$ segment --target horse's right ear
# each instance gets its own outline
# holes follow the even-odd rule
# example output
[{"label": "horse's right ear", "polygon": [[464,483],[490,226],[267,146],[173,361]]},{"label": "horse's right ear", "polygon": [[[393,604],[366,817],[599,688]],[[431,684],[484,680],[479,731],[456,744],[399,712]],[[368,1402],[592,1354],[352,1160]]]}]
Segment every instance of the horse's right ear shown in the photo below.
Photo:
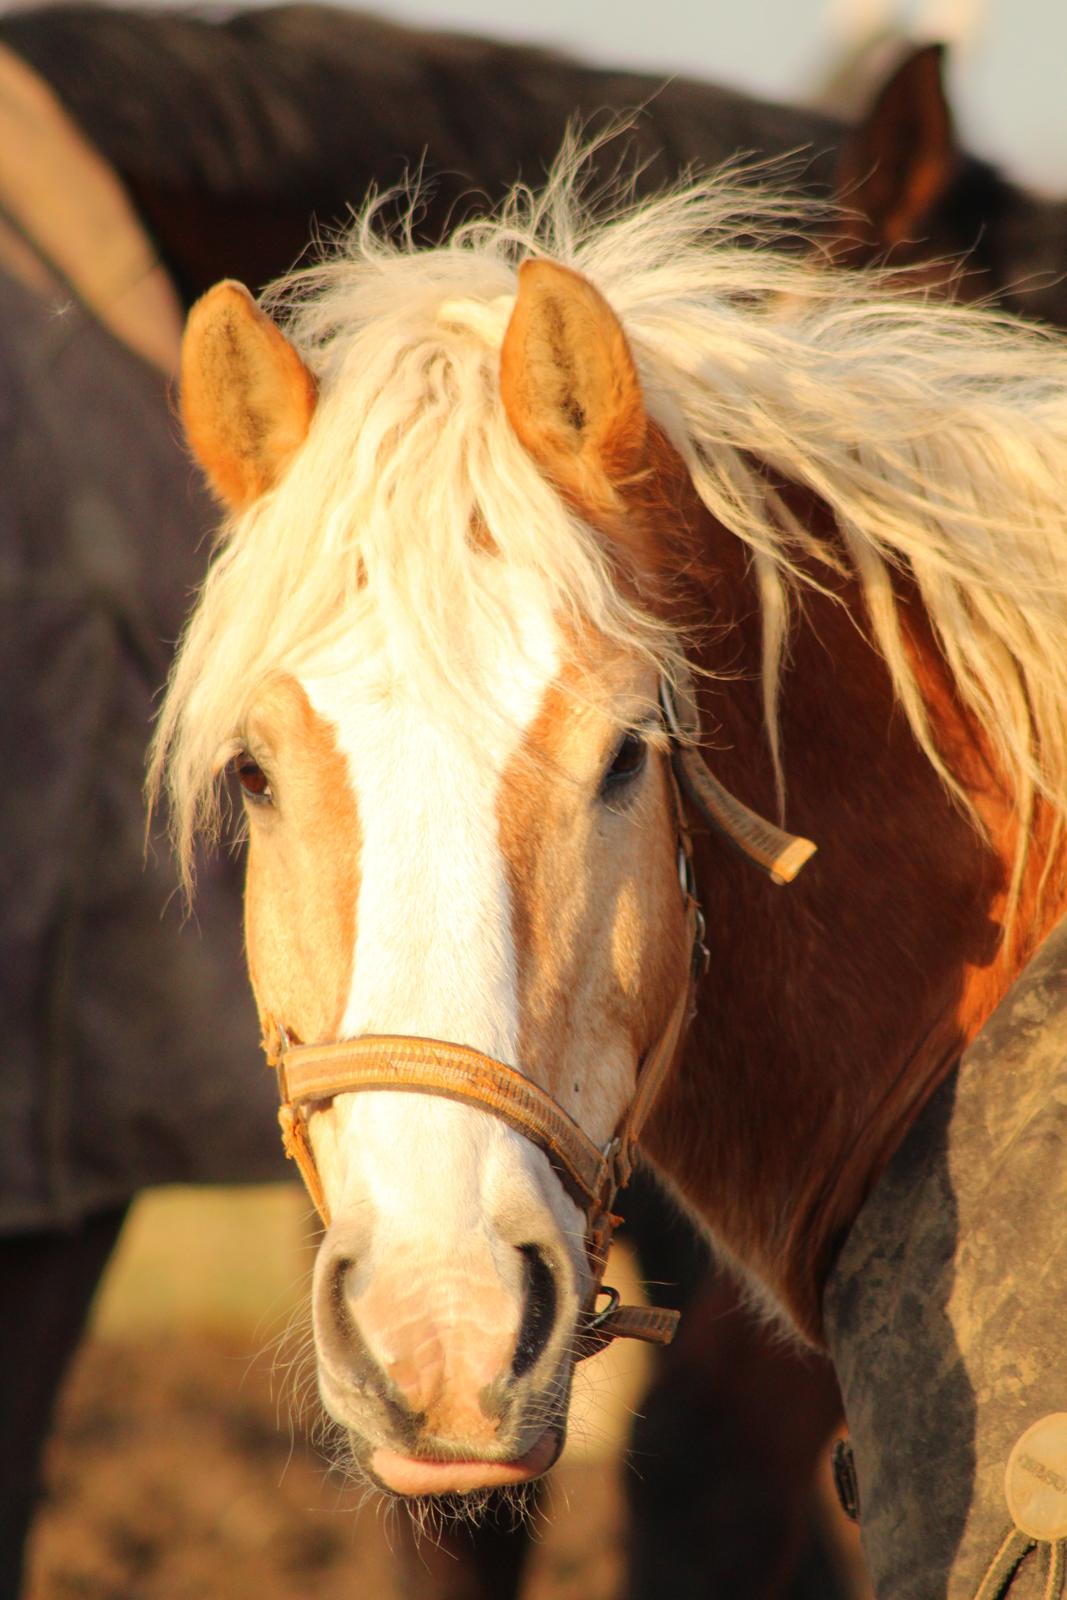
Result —
[{"label": "horse's right ear", "polygon": [[504,337],[501,354],[501,394],[506,413],[522,444],[560,490],[587,515],[612,505],[616,491],[646,465],[647,420],[635,365],[619,320],[598,290],[577,272],[551,260],[528,260],[521,264],[515,306]]},{"label": "horse's right ear", "polygon": [[293,346],[259,308],[243,285],[229,279],[214,286],[197,301],[190,312],[183,341],[181,361],[181,415],[187,439],[214,492],[231,511],[243,510],[277,481],[307,434],[316,400],[316,381]]},{"label": "horse's right ear", "polygon": [[[868,113],[846,137],[841,147],[836,178],[836,195],[850,211],[860,214],[867,224],[866,254],[883,255],[897,245],[916,242],[925,235],[931,215],[946,193],[958,168],[959,154],[944,84],[944,46],[936,43],[920,47],[907,55],[883,86]],[[852,223],[847,220],[844,232],[855,232]]]}]

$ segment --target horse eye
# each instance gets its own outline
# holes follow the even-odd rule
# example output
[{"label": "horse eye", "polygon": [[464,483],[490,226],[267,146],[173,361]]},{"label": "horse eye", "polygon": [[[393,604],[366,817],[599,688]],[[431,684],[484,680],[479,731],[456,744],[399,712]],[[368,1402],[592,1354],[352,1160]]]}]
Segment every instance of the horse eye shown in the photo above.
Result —
[{"label": "horse eye", "polygon": [[605,794],[636,777],[644,767],[647,755],[647,742],[638,734],[630,730],[622,737],[615,751],[601,784],[601,795]]},{"label": "horse eye", "polygon": [[247,752],[242,751],[232,760],[231,767],[245,795],[255,803],[269,804],[273,798],[271,787],[264,771]]}]

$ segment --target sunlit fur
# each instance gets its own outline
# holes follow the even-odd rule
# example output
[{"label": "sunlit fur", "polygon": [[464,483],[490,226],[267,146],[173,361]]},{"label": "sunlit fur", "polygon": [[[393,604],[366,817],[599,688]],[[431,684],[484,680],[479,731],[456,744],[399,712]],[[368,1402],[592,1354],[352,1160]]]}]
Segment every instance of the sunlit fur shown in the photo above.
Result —
[{"label": "sunlit fur", "polygon": [[[890,575],[900,565],[913,575],[958,685],[1015,781],[1024,816],[1035,786],[1061,803],[1067,790],[1067,558],[1061,468],[1067,437],[1067,356],[1054,338],[1006,318],[879,289],[870,277],[829,272],[797,256],[739,247],[737,234],[753,237],[753,194],[717,177],[596,222],[583,210],[572,156],[538,197],[518,190],[496,218],[464,226],[444,248],[420,252],[378,231],[373,205],[358,218],[334,259],[281,283],[271,301],[323,386],[317,422],[283,483],[231,524],[190,625],[155,739],[154,783],[166,767],[185,861],[196,828],[214,818],[213,780],[264,677],[296,666],[308,646],[352,628],[379,641],[428,703],[467,692],[457,639],[495,620],[469,529],[474,515],[507,563],[538,575],[561,614],[587,618],[609,636],[673,664],[678,642],[619,593],[609,562],[588,529],[559,499],[518,444],[499,407],[495,356],[514,298],[516,264],[527,255],[551,255],[589,276],[620,316],[639,365],[650,413],[667,431],[713,516],[752,547],[765,614],[765,703],[769,738],[777,746],[777,685],[811,539],[790,517],[762,467],[811,488],[831,506],[912,729],[948,783],[899,632]],[[777,204],[766,197],[760,228],[773,233]],[[820,543],[818,561],[840,559]]]}]

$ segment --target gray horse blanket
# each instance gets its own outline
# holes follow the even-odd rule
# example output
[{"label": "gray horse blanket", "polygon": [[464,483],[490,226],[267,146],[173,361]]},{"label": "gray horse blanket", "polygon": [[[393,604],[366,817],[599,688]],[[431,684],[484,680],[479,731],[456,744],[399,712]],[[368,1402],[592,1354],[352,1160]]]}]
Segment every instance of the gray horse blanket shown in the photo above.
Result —
[{"label": "gray horse blanket", "polygon": [[123,1201],[149,1182],[268,1180],[285,1175],[276,1126],[274,1086],[255,1047],[257,1030],[240,948],[240,885],[233,861],[204,864],[194,919],[185,920],[166,847],[144,852],[143,765],[153,710],[190,597],[205,568],[207,533],[215,519],[182,447],[163,379],[68,297],[47,300],[0,276],[0,880],[0,1021],[4,1033],[0,1077],[0,1231],[54,1227]]},{"label": "gray horse blanket", "polygon": [[1063,1327],[1067,1282],[1067,925],[1062,925],[1046,942],[900,1147],[859,1215],[829,1283],[825,1307],[830,1346],[845,1403],[857,1470],[863,1543],[878,1600],[1036,1600],[1064,1594],[1064,1542],[1067,1531],[1067,1358]]}]

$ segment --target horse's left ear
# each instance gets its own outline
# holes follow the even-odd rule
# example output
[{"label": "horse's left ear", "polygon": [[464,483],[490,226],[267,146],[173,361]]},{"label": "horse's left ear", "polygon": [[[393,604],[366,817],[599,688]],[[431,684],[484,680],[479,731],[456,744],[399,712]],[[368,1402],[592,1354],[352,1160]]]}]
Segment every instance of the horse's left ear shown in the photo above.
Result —
[{"label": "horse's left ear", "polygon": [[308,432],[316,398],[316,381],[298,353],[272,321],[257,306],[246,288],[234,280],[219,282],[196,302],[189,315],[181,355],[181,414],[188,441],[215,493],[232,510],[243,510],[277,481]]},{"label": "horse's left ear", "polygon": [[519,289],[501,351],[501,392],[506,413],[519,438],[541,468],[576,506],[592,511],[614,505],[617,491],[645,467],[647,420],[634,361],[618,318],[598,290],[575,271],[545,259],[524,262],[519,270]]}]

